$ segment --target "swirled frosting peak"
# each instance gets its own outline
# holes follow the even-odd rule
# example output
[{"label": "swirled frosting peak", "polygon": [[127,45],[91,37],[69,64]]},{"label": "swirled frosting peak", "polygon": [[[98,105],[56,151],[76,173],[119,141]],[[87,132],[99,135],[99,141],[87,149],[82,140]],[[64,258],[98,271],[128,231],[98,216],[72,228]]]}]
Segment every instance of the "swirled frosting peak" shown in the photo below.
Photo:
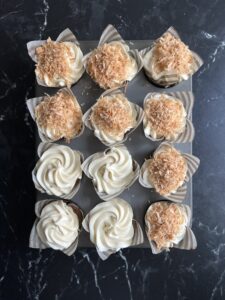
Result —
[{"label": "swirled frosting peak", "polygon": [[79,231],[79,219],[76,213],[74,212],[72,207],[67,205],[63,200],[59,200],[51,202],[45,206],[42,210],[40,215],[40,219],[37,224],[36,228],[39,237],[44,244],[56,250],[62,250],[70,247],[73,242],[77,239]]},{"label": "swirled frosting peak", "polygon": [[82,178],[81,160],[80,153],[66,146],[61,145],[53,144],[47,150],[43,152],[34,170],[35,180],[35,184],[37,188],[41,189],[50,195],[63,196],[69,194],[72,190],[78,180]]},{"label": "swirled frosting peak", "polygon": [[95,244],[97,248],[100,252],[104,252],[110,250],[114,252],[118,251],[119,249],[128,247],[132,244],[132,240],[134,235],[133,218],[133,212],[131,207],[126,201],[116,198],[107,202],[101,203],[95,206],[86,217],[83,222],[83,226],[86,230],[90,232],[90,240]]}]

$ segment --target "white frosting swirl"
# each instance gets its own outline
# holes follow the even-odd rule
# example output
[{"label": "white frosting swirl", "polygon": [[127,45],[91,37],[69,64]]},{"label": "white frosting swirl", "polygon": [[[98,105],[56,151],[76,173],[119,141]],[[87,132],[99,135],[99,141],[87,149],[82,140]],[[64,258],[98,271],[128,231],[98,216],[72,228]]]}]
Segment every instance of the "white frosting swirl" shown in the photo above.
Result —
[{"label": "white frosting swirl", "polygon": [[75,185],[77,181],[82,178],[81,160],[80,153],[71,149],[67,146],[59,145],[54,144],[47,150],[42,154],[39,160],[36,165],[35,170],[36,179],[38,183],[45,192],[50,195],[61,196],[69,194]]},{"label": "white frosting swirl", "polygon": [[134,235],[133,218],[133,212],[131,207],[126,201],[116,198],[110,201],[98,204],[92,209],[87,217],[88,219],[88,229],[90,233],[90,239],[96,246],[98,250],[102,252],[110,250],[114,251],[118,251],[119,249],[128,247],[132,244],[132,240]]},{"label": "white frosting swirl", "polygon": [[99,193],[104,192],[109,195],[113,194],[120,191],[125,187],[129,185],[133,178],[134,177],[133,162],[132,158],[125,146],[119,145],[121,146],[116,146],[111,148],[110,150],[103,154],[103,153],[94,158],[92,162],[89,164],[89,168],[88,170],[90,175],[93,180],[93,182],[96,186]]},{"label": "white frosting swirl", "polygon": [[59,201],[54,201],[46,205],[42,210],[40,215],[40,219],[37,224],[36,228],[39,237],[44,244],[56,250],[61,250],[66,249],[71,246],[72,243],[77,239],[79,231],[79,220],[77,214],[73,211],[72,207],[68,206],[63,200],[57,200]]},{"label": "white frosting swirl", "polygon": [[[59,78],[58,74],[54,74],[53,78],[48,78],[50,77],[46,74],[45,73],[43,80],[46,85],[50,87],[63,87],[67,85],[67,83],[73,84],[79,80],[84,72],[84,68],[82,60],[83,58],[83,54],[79,46],[71,42],[63,42],[63,44],[67,45],[70,51],[70,55],[66,54],[66,63],[69,67],[70,72],[68,72],[67,76],[63,78]],[[35,69],[36,76],[40,78],[40,75],[38,69]]]}]

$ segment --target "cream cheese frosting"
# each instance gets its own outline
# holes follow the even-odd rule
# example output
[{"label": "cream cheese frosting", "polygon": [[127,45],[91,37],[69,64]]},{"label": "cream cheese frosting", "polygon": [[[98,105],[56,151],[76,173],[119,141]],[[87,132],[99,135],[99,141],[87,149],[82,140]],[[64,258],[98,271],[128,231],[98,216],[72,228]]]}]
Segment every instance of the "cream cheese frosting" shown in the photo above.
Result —
[{"label": "cream cheese frosting", "polygon": [[89,173],[99,193],[105,193],[109,195],[116,193],[120,191],[125,187],[129,185],[132,180],[134,176],[133,163],[132,157],[126,147],[121,145],[110,148],[106,153],[100,155],[91,161],[88,168]]},{"label": "cream cheese frosting", "polygon": [[66,146],[53,144],[48,150],[44,151],[36,165],[35,170],[35,174],[37,182],[44,191],[49,195],[62,196],[69,194],[72,190],[78,180],[82,178],[81,160],[81,156],[79,152],[73,150]]},{"label": "cream cheese frosting", "polygon": [[83,226],[86,230],[90,232],[90,240],[95,244],[97,248],[100,252],[104,252],[110,250],[114,252],[118,251],[119,249],[128,247],[132,244],[132,240],[134,235],[133,218],[133,212],[131,206],[125,201],[116,197],[115,199],[96,205],[90,212],[86,218],[83,222]]},{"label": "cream cheese frosting", "polygon": [[58,200],[49,203],[43,208],[40,215],[40,219],[37,224],[36,228],[39,237],[44,244],[56,250],[62,250],[70,247],[73,242],[77,239],[79,231],[79,219],[76,213],[74,212],[72,207],[68,205],[62,200]]}]

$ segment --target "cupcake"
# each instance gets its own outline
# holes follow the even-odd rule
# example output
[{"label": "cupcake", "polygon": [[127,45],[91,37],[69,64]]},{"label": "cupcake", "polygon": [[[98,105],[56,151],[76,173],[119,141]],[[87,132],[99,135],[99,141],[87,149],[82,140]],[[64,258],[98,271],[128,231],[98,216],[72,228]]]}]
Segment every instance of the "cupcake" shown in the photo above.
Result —
[{"label": "cupcake", "polygon": [[80,79],[84,71],[83,62],[82,64],[83,55],[78,42],[76,38],[70,30],[66,28],[59,36],[56,41],[52,41],[51,38],[41,41],[32,41],[27,44],[28,52],[31,57],[36,64],[35,72],[38,84],[49,87],[62,87],[66,86],[69,87]]},{"label": "cupcake", "polygon": [[65,199],[70,199],[76,194],[79,189],[82,176],[81,164],[83,160],[83,157],[81,153],[66,146],[62,145],[47,143],[41,143],[38,148],[39,159],[32,173],[33,183],[34,181],[35,186],[40,192],[64,198]]},{"label": "cupcake", "polygon": [[190,208],[185,205],[177,204],[166,201],[160,201],[154,203],[150,205],[145,215],[146,234],[150,243],[153,254],[161,253],[164,250],[168,250],[173,247],[187,250],[194,249],[197,247],[196,239],[190,227],[191,213]]},{"label": "cupcake", "polygon": [[176,92],[167,94],[163,93],[150,93],[145,97],[144,102],[144,114],[143,123],[144,133],[146,137],[154,141],[165,140],[178,143],[182,143],[191,142],[194,137],[194,128],[192,123],[190,119],[193,102],[193,94],[189,92]]},{"label": "cupcake", "polygon": [[73,94],[71,90],[67,88],[62,88],[57,93],[52,96],[47,95],[43,97],[40,97],[27,100],[27,105],[30,112],[38,127],[39,135],[42,141],[51,142],[59,140],[63,138],[68,142],[72,139],[79,136],[83,133],[84,128],[82,120],[83,114],[80,106],[76,98]]},{"label": "cupcake", "polygon": [[199,159],[191,155],[187,154],[182,154],[171,145],[167,143],[162,143],[159,147],[154,153],[153,157],[145,161],[145,162],[141,168],[139,179],[140,184],[145,187],[150,188],[154,188],[156,192],[167,199],[177,202],[182,202],[185,198],[187,190],[186,182],[188,182],[197,169],[199,165]]},{"label": "cupcake", "polygon": [[29,246],[32,248],[37,248],[41,249],[50,248],[57,250],[63,251],[66,255],[72,255],[75,251],[77,247],[78,243],[78,237],[81,229],[81,225],[83,218],[83,214],[81,210],[71,201],[56,200],[43,200],[37,202],[35,206],[35,211],[37,218],[34,224],[30,235],[30,239]]},{"label": "cupcake", "polygon": [[90,238],[91,242],[95,245],[100,258],[104,260],[108,258],[111,254],[116,252],[121,249],[129,247],[133,245],[137,245],[143,243],[143,235],[142,230],[140,226],[133,218],[133,211],[131,206],[124,199],[115,198],[115,199],[96,205],[86,216],[82,224],[84,229],[90,234]]},{"label": "cupcake", "polygon": [[182,42],[179,36],[173,27],[170,27],[162,36],[152,43],[153,44],[149,47],[140,51],[140,55],[142,56],[144,69],[147,76],[152,82],[160,86],[167,87],[177,84],[183,80],[187,80],[191,76],[198,70],[203,63],[202,59],[195,53],[189,49],[187,45]]},{"label": "cupcake", "polygon": [[119,88],[115,90],[110,90],[105,92],[101,96],[97,101],[84,115],[83,120],[85,124],[89,129],[93,130],[96,137],[103,143],[108,146],[111,146],[125,141],[130,133],[135,130],[142,120],[143,112],[141,108],[137,105],[129,101],[125,96]]},{"label": "cupcake", "polygon": [[119,145],[107,149],[103,152],[96,153],[86,159],[82,165],[83,172],[92,180],[95,190],[100,198],[106,201],[116,197],[133,184],[138,177],[139,173],[139,165],[132,158],[127,148],[123,145]]},{"label": "cupcake", "polygon": [[129,47],[121,37],[117,31],[112,25],[108,25],[102,34],[97,48],[92,51],[84,56],[83,62],[87,72],[90,76],[101,88],[106,89],[116,88],[121,87],[125,83],[132,80],[142,67],[142,61],[139,54],[137,50],[130,50]]}]

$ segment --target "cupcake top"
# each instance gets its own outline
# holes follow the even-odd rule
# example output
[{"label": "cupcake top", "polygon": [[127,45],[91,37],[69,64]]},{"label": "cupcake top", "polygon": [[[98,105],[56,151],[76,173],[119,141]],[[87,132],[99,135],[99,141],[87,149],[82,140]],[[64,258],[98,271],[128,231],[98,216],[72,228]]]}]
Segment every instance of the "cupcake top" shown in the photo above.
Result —
[{"label": "cupcake top", "polygon": [[175,148],[171,147],[164,147],[155,153],[153,158],[149,159],[147,168],[148,178],[149,181],[160,195],[166,196],[174,192],[184,183],[187,172],[187,163],[184,157]]},{"label": "cupcake top", "polygon": [[167,140],[175,140],[178,136],[180,134],[185,131],[186,121],[186,117],[187,115],[183,104],[180,100],[165,94],[153,94],[155,95],[145,101],[144,108],[144,131],[146,136],[151,136],[155,139],[165,138]]},{"label": "cupcake top", "polygon": [[116,197],[115,199],[96,205],[89,213],[83,221],[83,225],[84,229],[90,232],[90,239],[96,246],[97,250],[101,252],[105,252],[109,250],[115,252],[123,248],[129,247],[132,243],[134,235],[133,218],[133,212],[131,206],[125,201]]},{"label": "cupcake top", "polygon": [[55,95],[51,96],[47,95],[35,108],[35,119],[40,130],[45,136],[54,141],[64,138],[68,141],[76,136],[81,132],[82,126],[82,112],[80,107],[78,103],[72,94],[67,92],[62,89],[58,91]]},{"label": "cupcake top", "polygon": [[114,41],[110,43],[105,43],[97,48],[92,52],[88,58],[87,63],[87,71],[94,81],[98,83],[103,89],[114,88],[122,86],[125,81],[130,80],[134,77],[138,70],[137,64],[134,58],[131,57],[128,52],[126,47],[122,42]]},{"label": "cupcake top", "polygon": [[77,151],[75,151],[70,148],[66,146],[54,144],[50,144],[51,146],[41,154],[40,158],[35,167],[33,171],[33,178],[36,188],[42,192],[52,195],[59,196],[65,198],[77,187],[82,177],[81,160],[81,154]]},{"label": "cupcake top", "polygon": [[96,104],[92,107],[92,111],[90,115],[90,121],[94,129],[94,132],[97,137],[104,140],[109,143],[113,143],[117,141],[122,141],[126,132],[127,132],[136,125],[136,119],[137,113],[135,109],[133,104],[122,94],[117,94],[113,95],[110,95],[99,98]]},{"label": "cupcake top", "polygon": [[149,241],[153,241],[155,243],[158,250],[162,250],[164,248],[169,248],[173,246],[173,244],[178,244],[184,237],[186,230],[187,225],[188,227],[188,217],[184,208],[180,205],[172,203],[161,201],[155,203],[150,206],[145,215],[146,231]]},{"label": "cupcake top", "polygon": [[82,61],[83,55],[79,47],[75,43],[69,42],[60,42],[52,41],[49,37],[46,42],[40,46],[36,48],[35,53],[37,62],[35,72],[37,77],[46,85],[50,87],[60,87],[65,86],[70,87],[74,83],[79,80],[83,73],[84,69]]},{"label": "cupcake top", "polygon": [[53,201],[48,204],[44,206],[41,212],[39,220],[36,226],[37,233],[41,241],[47,246],[52,248],[56,250],[62,250],[66,249],[72,245],[76,240],[78,236],[79,230],[79,219],[76,213],[71,206],[67,205],[63,200],[56,200],[58,201]]}]

